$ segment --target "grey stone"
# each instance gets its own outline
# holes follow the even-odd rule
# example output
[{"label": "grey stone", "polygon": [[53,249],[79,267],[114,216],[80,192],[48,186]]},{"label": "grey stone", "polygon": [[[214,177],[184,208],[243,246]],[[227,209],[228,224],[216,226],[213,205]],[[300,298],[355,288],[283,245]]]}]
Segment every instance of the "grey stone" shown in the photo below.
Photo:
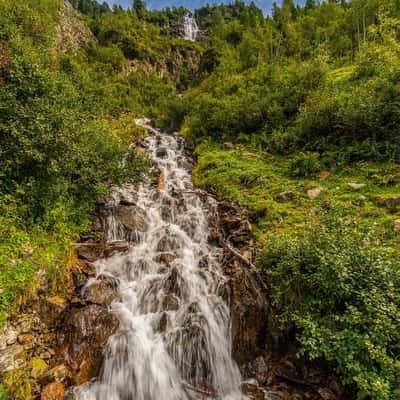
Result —
[{"label": "grey stone", "polygon": [[364,188],[365,186],[366,188],[366,184],[356,183],[348,183],[347,186],[354,190],[359,190]]},{"label": "grey stone", "polygon": [[277,196],[277,200],[283,202],[288,202],[294,199],[294,192],[292,191],[286,191],[281,193]]}]

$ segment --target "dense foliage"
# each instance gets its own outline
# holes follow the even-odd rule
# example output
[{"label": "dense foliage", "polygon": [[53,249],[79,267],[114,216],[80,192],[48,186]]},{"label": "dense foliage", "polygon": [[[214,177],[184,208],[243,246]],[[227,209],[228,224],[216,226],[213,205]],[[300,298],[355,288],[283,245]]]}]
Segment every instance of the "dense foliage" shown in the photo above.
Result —
[{"label": "dense foliage", "polygon": [[[86,228],[88,214],[93,208],[96,197],[108,190],[110,183],[117,184],[128,181],[139,181],[146,168],[146,162],[129,147],[134,133],[132,115],[129,129],[124,128],[122,113],[135,110],[121,96],[107,103],[108,90],[115,92],[120,79],[116,73],[110,74],[114,67],[114,58],[90,61],[89,50],[78,50],[75,54],[56,54],[54,50],[57,25],[60,18],[59,11],[62,5],[59,1],[24,2],[4,1],[0,3],[0,236],[0,325],[8,314],[12,312],[38,282],[37,269],[47,271],[50,286],[54,286],[70,254],[70,245],[76,234]],[[143,110],[143,104],[139,98],[136,110]],[[136,94],[132,93],[131,105]],[[131,91],[137,82],[133,81]]]},{"label": "dense foliage", "polygon": [[269,239],[259,257],[259,264],[271,285],[275,302],[281,311],[281,319],[286,327],[296,326],[303,353],[314,359],[323,358],[333,363],[345,384],[356,384],[359,391],[358,398],[389,399],[399,397],[400,357],[399,343],[400,339],[400,257],[385,249],[376,249],[368,236],[356,230],[349,220],[329,217],[320,229],[310,226],[304,231],[297,235],[274,236]]},{"label": "dense foliage", "polygon": [[400,13],[398,2],[393,0],[381,1],[324,2],[319,5],[309,1],[304,8],[294,6],[292,1],[285,0],[281,8],[275,6],[273,18],[264,18],[255,5],[246,6],[240,1],[228,6],[207,7],[196,12],[203,28],[210,33],[210,45],[203,57],[203,64],[207,66],[202,83],[186,93],[179,106],[173,99],[168,113],[182,121],[182,128],[189,138],[198,141],[202,138],[212,138],[216,140],[232,140],[253,144],[264,150],[286,154],[305,149],[321,154],[327,163],[347,163],[359,160],[399,159],[398,129],[400,112],[398,105],[399,46],[397,29]]}]

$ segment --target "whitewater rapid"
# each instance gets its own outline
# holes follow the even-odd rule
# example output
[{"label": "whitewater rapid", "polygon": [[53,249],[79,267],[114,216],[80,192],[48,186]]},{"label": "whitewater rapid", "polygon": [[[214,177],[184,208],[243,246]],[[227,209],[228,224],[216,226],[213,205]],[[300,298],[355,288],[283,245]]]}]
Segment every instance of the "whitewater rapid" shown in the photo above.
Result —
[{"label": "whitewater rapid", "polygon": [[135,243],[129,252],[99,261],[96,265],[98,275],[111,277],[117,284],[118,297],[110,307],[120,320],[120,330],[108,340],[104,353],[104,361],[100,376],[97,380],[74,390],[78,400],[179,400],[202,399],[237,400],[248,399],[241,392],[241,376],[238,368],[232,357],[231,319],[226,292],[226,284],[219,262],[222,249],[209,245],[208,213],[213,204],[211,199],[206,205],[193,185],[184,148],[184,140],[176,135],[166,135],[148,126],[150,132],[144,143],[154,163],[154,168],[161,175],[157,183],[147,182],[140,187],[138,193],[129,187],[116,190],[111,201],[117,204],[122,198],[136,204],[132,209],[143,217],[144,231],[131,233],[126,238],[126,231],[111,214],[108,218],[105,229],[109,240],[129,240]]}]

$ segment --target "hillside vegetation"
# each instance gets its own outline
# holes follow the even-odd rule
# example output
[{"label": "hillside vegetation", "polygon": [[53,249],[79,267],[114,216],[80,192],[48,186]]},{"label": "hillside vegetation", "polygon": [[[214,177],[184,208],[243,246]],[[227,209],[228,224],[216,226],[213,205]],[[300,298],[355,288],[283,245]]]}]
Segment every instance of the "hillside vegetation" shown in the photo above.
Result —
[{"label": "hillside vegetation", "polygon": [[[397,0],[307,1],[304,8],[286,0],[267,18],[255,5],[237,1],[229,5],[203,7],[194,13],[202,31],[199,42],[188,42],[179,37],[179,21],[186,12],[185,8],[148,11],[143,1],[135,1],[128,11],[91,0],[71,0],[72,8],[60,0],[0,1],[0,326],[42,285],[49,292],[61,291],[64,272],[74,256],[71,245],[89,226],[88,217],[95,205],[96,198],[109,192],[111,184],[141,182],[149,164],[129,146],[134,138],[145,134],[133,122],[134,117],[148,116],[162,129],[181,132],[196,148],[198,163],[193,175],[197,184],[224,198],[230,199],[248,211],[258,243],[257,267],[266,281],[282,330],[295,334],[300,355],[311,360],[325,360],[340,377],[350,398],[381,400],[400,399],[400,213],[400,4]],[[76,29],[85,31],[84,42]]]}]

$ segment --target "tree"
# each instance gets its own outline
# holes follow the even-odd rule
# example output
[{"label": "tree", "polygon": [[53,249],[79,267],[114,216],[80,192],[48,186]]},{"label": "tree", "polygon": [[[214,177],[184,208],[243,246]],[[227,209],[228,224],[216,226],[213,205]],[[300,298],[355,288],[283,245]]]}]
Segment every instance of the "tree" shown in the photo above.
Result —
[{"label": "tree", "polygon": [[307,11],[310,10],[314,9],[316,6],[315,0],[306,0],[305,8]]},{"label": "tree", "polygon": [[134,0],[133,4],[133,8],[136,13],[139,17],[142,17],[144,14],[146,10],[146,4],[144,0]]}]

